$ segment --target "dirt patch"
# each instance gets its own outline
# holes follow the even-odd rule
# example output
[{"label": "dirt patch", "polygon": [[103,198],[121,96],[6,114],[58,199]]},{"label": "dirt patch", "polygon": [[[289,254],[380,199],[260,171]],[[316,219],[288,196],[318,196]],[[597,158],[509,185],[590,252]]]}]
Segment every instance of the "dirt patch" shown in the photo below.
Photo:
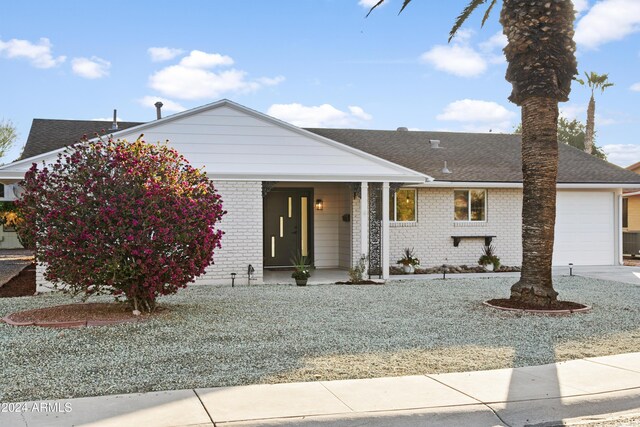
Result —
[{"label": "dirt patch", "polygon": [[562,314],[589,310],[591,307],[581,304],[568,301],[557,301],[548,307],[542,309],[539,307],[534,305],[516,301],[509,299],[493,299],[486,302],[485,304],[492,307],[500,309],[514,310],[531,312],[549,314]]},{"label": "dirt patch", "polygon": [[385,284],[382,282],[378,282],[370,280],[364,280],[357,283],[356,283],[349,281],[343,281],[335,282],[335,284],[342,285],[381,285]]},{"label": "dirt patch", "polygon": [[151,316],[147,314],[135,316],[128,305],[123,303],[77,303],[24,311],[11,314],[2,319],[7,323],[17,326],[27,326],[70,327],[106,325],[143,320]]},{"label": "dirt patch", "polygon": [[36,291],[36,277],[35,264],[31,263],[24,268],[19,274],[11,279],[6,283],[0,286],[0,298],[7,297],[17,297],[34,295]]}]

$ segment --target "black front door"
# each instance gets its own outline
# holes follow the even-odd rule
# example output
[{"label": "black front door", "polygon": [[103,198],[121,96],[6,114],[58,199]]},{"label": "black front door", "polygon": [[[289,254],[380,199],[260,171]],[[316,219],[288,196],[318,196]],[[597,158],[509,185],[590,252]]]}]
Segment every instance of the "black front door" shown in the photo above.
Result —
[{"label": "black front door", "polygon": [[264,266],[269,267],[292,266],[291,258],[298,253],[305,256],[311,256],[311,249],[313,245],[313,189],[295,189],[273,188],[264,199]]}]

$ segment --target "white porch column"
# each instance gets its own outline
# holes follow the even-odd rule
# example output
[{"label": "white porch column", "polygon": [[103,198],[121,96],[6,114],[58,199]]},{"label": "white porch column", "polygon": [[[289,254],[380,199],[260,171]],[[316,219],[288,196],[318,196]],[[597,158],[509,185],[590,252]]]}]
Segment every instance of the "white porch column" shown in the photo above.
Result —
[{"label": "white porch column", "polygon": [[[360,236],[361,240],[360,247],[360,254],[358,254],[358,260],[363,255],[368,258],[369,252],[369,232],[368,191],[368,182],[361,182],[360,207]],[[368,260],[366,263],[366,270],[363,274],[365,277],[368,273]]]},{"label": "white porch column", "polygon": [[382,227],[381,256],[382,278],[386,280],[389,278],[389,270],[390,242],[389,211],[389,182],[382,182]]}]

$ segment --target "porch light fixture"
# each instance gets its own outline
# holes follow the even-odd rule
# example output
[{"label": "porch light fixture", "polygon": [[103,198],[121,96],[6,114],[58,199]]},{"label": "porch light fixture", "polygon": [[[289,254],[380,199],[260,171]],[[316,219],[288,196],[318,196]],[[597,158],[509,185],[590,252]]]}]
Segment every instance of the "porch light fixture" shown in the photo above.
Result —
[{"label": "porch light fixture", "polygon": [[323,200],[321,199],[316,199],[315,204],[315,209],[320,211],[323,210],[324,205],[323,204]]}]

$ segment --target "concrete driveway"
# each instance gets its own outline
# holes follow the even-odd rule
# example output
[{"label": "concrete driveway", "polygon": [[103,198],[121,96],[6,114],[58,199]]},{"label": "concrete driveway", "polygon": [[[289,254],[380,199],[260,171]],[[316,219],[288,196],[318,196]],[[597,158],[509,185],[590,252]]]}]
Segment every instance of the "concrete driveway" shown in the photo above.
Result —
[{"label": "concrete driveway", "polygon": [[[626,266],[573,266],[573,274],[575,275],[597,279],[615,281],[626,283],[640,285],[640,266],[636,267]],[[569,267],[554,267],[553,270],[554,275],[569,275]]]}]

